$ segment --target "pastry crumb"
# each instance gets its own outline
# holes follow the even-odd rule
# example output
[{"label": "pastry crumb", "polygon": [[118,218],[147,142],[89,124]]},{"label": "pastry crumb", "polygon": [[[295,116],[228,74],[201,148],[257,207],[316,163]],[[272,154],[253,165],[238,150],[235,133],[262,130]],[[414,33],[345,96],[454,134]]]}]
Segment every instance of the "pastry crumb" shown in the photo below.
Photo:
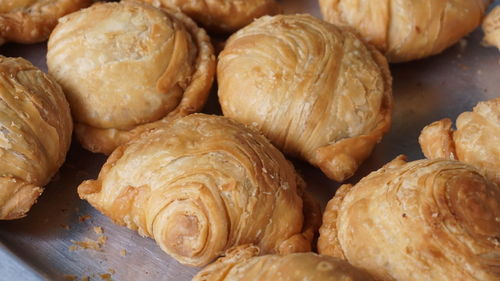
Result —
[{"label": "pastry crumb", "polygon": [[60,226],[64,229],[66,230],[70,230],[70,226],[66,224],[61,224]]},{"label": "pastry crumb", "polygon": [[69,249],[68,247],[69,251],[74,251],[78,250],[78,247],[75,245],[70,246]]},{"label": "pastry crumb", "polygon": [[109,267],[108,272],[113,275],[114,274],[117,272],[113,269],[111,267],[110,269]]},{"label": "pastry crumb", "polygon": [[84,216],[79,216],[79,222],[84,222],[92,217],[89,215],[82,215]]},{"label": "pastry crumb", "polygon": [[103,234],[103,228],[99,226],[95,226],[97,227],[93,227],[94,232],[97,234]]},{"label": "pastry crumb", "polygon": [[87,238],[83,241],[79,241],[71,240],[71,241],[74,245],[70,247],[70,251],[75,251],[79,249],[92,250],[103,252],[102,248],[106,242],[108,237],[104,236],[100,236],[97,240],[94,240]]},{"label": "pastry crumb", "polygon": [[63,276],[64,280],[72,281],[77,280],[77,277],[75,275],[71,275],[68,274],[64,275]]},{"label": "pastry crumb", "polygon": [[84,276],[80,279],[82,279],[82,281],[90,281],[90,280],[89,276]]},{"label": "pastry crumb", "polygon": [[109,281],[113,280],[111,278],[111,274],[107,273],[103,274],[100,274],[101,279],[103,279],[105,281]]},{"label": "pastry crumb", "polygon": [[121,257],[122,256],[126,256],[127,255],[127,251],[124,249],[123,248],[120,252]]}]

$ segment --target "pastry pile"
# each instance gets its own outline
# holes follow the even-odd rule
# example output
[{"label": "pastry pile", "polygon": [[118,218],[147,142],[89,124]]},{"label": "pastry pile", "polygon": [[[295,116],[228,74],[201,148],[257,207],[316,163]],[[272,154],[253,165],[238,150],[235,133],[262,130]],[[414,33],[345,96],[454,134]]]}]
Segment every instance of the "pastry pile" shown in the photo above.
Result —
[{"label": "pastry pile", "polygon": [[[428,1],[389,1],[319,0],[326,22],[306,14],[276,15],[281,9],[275,0],[124,0],[117,2],[23,0],[0,3],[0,42],[32,43],[48,39],[47,62],[49,74],[44,73],[25,60],[0,56],[0,219],[23,218],[64,161],[73,130],[80,144],[90,151],[110,155],[96,179],[80,183],[77,194],[110,219],[156,241],[161,249],[182,264],[205,267],[192,279],[198,281],[289,280],[472,280],[495,281],[500,277],[500,98],[479,102],[471,112],[461,113],[453,130],[450,118],[434,122],[422,129],[419,141],[426,159],[408,162],[402,155],[355,183],[341,186],[322,214],[318,203],[308,192],[306,182],[284,155],[305,159],[337,183],[349,179],[390,129],[393,105],[392,80],[388,62],[403,62],[435,55],[480,25],[489,0]],[[215,79],[223,116],[200,114]],[[484,23],[487,44],[498,44],[496,26],[498,7]],[[212,34],[231,33],[217,59],[206,28]]]}]

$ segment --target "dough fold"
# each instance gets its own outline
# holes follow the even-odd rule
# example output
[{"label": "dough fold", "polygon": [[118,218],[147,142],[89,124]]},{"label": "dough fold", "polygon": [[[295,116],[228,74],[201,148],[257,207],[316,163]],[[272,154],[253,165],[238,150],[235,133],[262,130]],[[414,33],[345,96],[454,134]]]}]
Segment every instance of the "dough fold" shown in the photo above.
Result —
[{"label": "dough fold", "polygon": [[304,159],[318,167],[329,177],[337,181],[341,181],[353,175],[357,168],[371,153],[374,147],[390,127],[392,107],[392,80],[386,60],[375,48],[364,44],[354,34],[308,15],[280,15],[272,17],[267,16],[260,18],[231,36],[218,59],[217,73],[219,86],[218,94],[224,115],[257,128],[284,152]]},{"label": "dough fold", "polygon": [[231,250],[226,256],[221,258],[198,273],[191,281],[266,281],[270,280],[277,281],[302,281],[306,280],[325,281],[342,281],[346,280],[355,281],[368,281],[375,280],[362,270],[356,268],[344,261],[331,257],[318,255],[312,252],[302,253],[296,253],[282,256],[274,255],[268,255],[257,257],[260,250],[256,247],[244,245]]},{"label": "dough fold", "polygon": [[299,251],[310,251],[312,239],[320,223],[319,205],[303,194],[304,182],[299,178],[291,164],[261,135],[225,117],[193,114],[146,133],[119,147],[111,155],[102,169],[97,180],[85,181],[78,188],[79,195],[115,222],[137,231],[142,235],[154,238],[163,250],[183,264],[198,266],[207,264],[230,248],[244,244],[255,244],[262,253],[291,253]]},{"label": "dough fold", "polygon": [[456,121],[457,130],[453,130],[451,120],[446,118],[439,121],[434,122],[423,129],[419,138],[419,142],[425,156],[430,159],[435,159],[440,158],[460,160],[476,167],[482,171],[488,178],[500,185],[500,141],[500,98],[496,98],[491,100],[480,102],[474,107],[472,112],[465,112],[459,115]]},{"label": "dough fold", "polygon": [[6,42],[27,43],[35,43],[47,40],[52,30],[56,25],[59,18],[65,15],[86,7],[92,3],[92,0],[2,0],[0,3],[0,45]]},{"label": "dough fold", "polygon": [[49,71],[61,84],[70,103],[75,123],[76,136],[85,148],[93,152],[109,154],[119,145],[161,123],[168,123],[175,119],[200,110],[206,102],[215,71],[215,59],[210,41],[204,30],[197,27],[195,23],[181,12],[158,9],[148,4],[135,1],[123,1],[119,3],[97,3],[91,7],[62,18],[50,37],[48,45],[47,62]]},{"label": "dough fold", "polygon": [[47,184],[63,163],[71,141],[72,125],[69,106],[60,87],[53,78],[47,75],[27,61],[20,58],[9,58],[0,56],[0,219],[15,219],[24,217],[43,191],[43,186]]},{"label": "dough fold", "polygon": [[385,54],[390,62],[404,62],[422,58],[437,54],[455,43],[480,25],[487,6],[492,1],[488,0],[421,0],[417,1],[411,0],[319,0],[321,11],[325,20],[339,26],[346,26],[359,33],[364,40],[372,44]]},{"label": "dough fold", "polygon": [[486,45],[491,46],[496,46],[500,51],[500,6],[496,6],[486,17],[483,22],[482,28],[484,32],[484,37],[483,41]]},{"label": "dough fold", "polygon": [[379,170],[370,174],[354,186],[343,185],[327,206],[324,214],[318,242],[318,249],[321,254],[343,258],[355,266],[365,269],[378,280],[405,280],[409,281],[436,280],[474,280],[491,281],[500,279],[500,188],[481,174],[477,169],[463,162],[442,159],[432,160],[421,160],[407,163],[404,157],[400,156]]},{"label": "dough fold", "polygon": [[229,33],[237,30],[252,22],[256,18],[266,15],[273,15],[279,13],[281,9],[278,3],[274,0],[142,0],[156,6],[160,6],[179,9],[192,18],[203,27],[210,31],[220,33]]}]

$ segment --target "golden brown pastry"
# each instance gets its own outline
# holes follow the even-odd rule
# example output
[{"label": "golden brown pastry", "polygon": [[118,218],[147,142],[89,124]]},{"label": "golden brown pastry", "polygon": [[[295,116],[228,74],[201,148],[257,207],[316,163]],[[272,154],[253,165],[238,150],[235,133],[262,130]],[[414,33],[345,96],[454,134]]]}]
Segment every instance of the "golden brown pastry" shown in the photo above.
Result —
[{"label": "golden brown pastry", "polygon": [[457,118],[456,122],[457,130],[451,130],[452,121],[448,118],[437,121],[425,127],[422,131],[419,140],[422,150],[425,156],[430,159],[442,158],[459,160],[470,164],[480,169],[488,177],[500,186],[500,98],[496,98],[491,100],[477,103],[472,112],[464,112]]},{"label": "golden brown pastry", "polygon": [[225,48],[220,55],[217,70],[219,86],[218,94],[224,115],[258,128],[279,148],[285,152],[305,159],[322,170],[330,178],[341,181],[351,176],[363,160],[369,156],[373,148],[390,126],[392,106],[392,80],[385,58],[373,48],[365,45],[353,34],[308,15],[280,15],[273,17],[262,17],[230,37]]},{"label": "golden brown pastry", "polygon": [[354,186],[343,185],[326,207],[321,228],[318,249],[320,253],[346,259],[350,263],[366,270],[379,280],[433,281],[468,280],[494,281],[500,279],[500,188],[471,166],[462,162],[449,160],[422,160],[406,163],[404,157],[400,156],[379,170],[370,174]]},{"label": "golden brown pastry", "polygon": [[496,46],[500,51],[500,6],[496,6],[486,17],[483,22],[482,27],[485,35],[483,41],[487,45],[492,46]]},{"label": "golden brown pastry", "polygon": [[92,0],[0,0],[0,45],[9,41],[20,43],[34,43],[47,40],[52,30],[56,26],[58,18],[88,6],[92,3]]},{"label": "golden brown pastry", "polygon": [[278,4],[275,0],[142,0],[157,6],[162,6],[166,7],[177,8],[192,18],[198,23],[210,31],[227,33],[235,31],[250,23],[256,18],[266,15],[273,15],[279,12],[280,8]]},{"label": "golden brown pastry", "polygon": [[225,257],[219,259],[214,263],[206,267],[195,276],[191,281],[298,281],[364,281],[375,280],[362,270],[356,268],[344,261],[331,257],[318,255],[310,252],[306,253],[295,253],[283,256],[275,255],[269,255],[256,257],[259,253],[259,249],[256,247],[241,246],[231,250]]},{"label": "golden brown pastry", "polygon": [[215,60],[209,39],[204,30],[200,29],[187,17],[181,13],[157,9],[148,4],[132,1],[123,1],[119,3],[100,3],[62,18],[52,34],[48,44],[47,64],[50,72],[61,84],[70,103],[75,123],[76,135],[84,147],[94,152],[109,154],[120,144],[156,125],[151,122],[167,123],[171,120],[200,110],[204,104],[211,86],[215,70]]},{"label": "golden brown pastry", "polygon": [[86,181],[77,188],[79,195],[115,222],[137,231],[142,235],[154,238],[163,250],[183,264],[198,266],[205,265],[228,249],[243,244],[255,244],[264,253],[290,253],[300,251],[310,251],[314,231],[319,225],[320,218],[318,206],[301,198],[302,187],[293,167],[263,136],[227,118],[200,114],[194,114],[174,121],[168,125],[144,134],[121,146],[114,151],[102,169],[97,180]]},{"label": "golden brown pastry", "polygon": [[422,58],[439,53],[453,44],[480,25],[487,6],[491,0],[368,0],[364,1],[356,0],[319,0],[321,11],[325,20],[339,26],[348,26],[360,34],[364,40],[373,44],[387,56],[389,62],[403,62]]},{"label": "golden brown pastry", "polygon": [[0,56],[0,219],[15,219],[24,217],[43,190],[43,186],[48,183],[51,178],[63,163],[71,141],[72,125],[69,106],[60,87],[55,80],[38,69],[29,62],[20,58],[9,58]]}]

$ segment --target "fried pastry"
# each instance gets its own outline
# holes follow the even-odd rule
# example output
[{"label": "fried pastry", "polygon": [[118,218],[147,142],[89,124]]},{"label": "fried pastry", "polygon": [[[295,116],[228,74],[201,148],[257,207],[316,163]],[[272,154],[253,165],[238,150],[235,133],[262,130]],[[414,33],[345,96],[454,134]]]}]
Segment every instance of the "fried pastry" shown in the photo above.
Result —
[{"label": "fried pastry", "polygon": [[369,0],[365,1],[353,0],[319,0],[321,11],[325,20],[339,26],[347,26],[359,33],[364,40],[373,44],[388,57],[389,62],[404,62],[422,58],[440,53],[479,26],[487,6],[491,0],[421,0],[417,1],[409,0]]},{"label": "fried pastry", "polygon": [[367,281],[374,280],[365,272],[352,266],[345,261],[327,256],[322,256],[311,252],[303,253],[295,253],[283,256],[275,255],[268,255],[257,257],[259,250],[257,247],[240,246],[230,251],[225,257],[221,258],[198,273],[191,281],[266,281],[270,280],[277,281],[303,281],[307,280],[322,281]]},{"label": "fried pastry", "polygon": [[6,42],[29,43],[34,43],[47,40],[52,30],[56,26],[58,18],[88,6],[92,3],[92,0],[2,0],[0,3],[0,45]]},{"label": "fried pastry", "polygon": [[48,183],[64,161],[71,141],[72,123],[69,106],[60,87],[53,78],[47,75],[27,61],[20,58],[9,58],[0,56],[0,220],[23,218],[43,191],[43,186]]},{"label": "fried pastry", "polygon": [[310,251],[314,233],[320,223],[319,206],[307,198],[303,199],[303,181],[299,180],[294,168],[270,142],[261,135],[225,117],[193,114],[146,133],[117,148],[111,155],[102,169],[97,180],[86,181],[77,188],[80,197],[119,224],[138,231],[140,235],[154,238],[163,250],[183,264],[198,266],[207,264],[228,249],[243,244],[255,244],[264,253],[291,253],[301,251]]},{"label": "fried pastry", "polygon": [[487,15],[483,22],[482,27],[485,35],[483,41],[486,45],[491,46],[496,46],[500,51],[500,6],[497,6]]},{"label": "fried pastry", "polygon": [[47,59],[49,71],[60,82],[70,103],[75,123],[76,135],[85,148],[91,151],[109,154],[114,148],[158,123],[167,123],[174,119],[200,110],[204,104],[211,86],[215,70],[215,60],[212,46],[206,33],[187,17],[179,12],[161,10],[148,4],[134,1],[123,1],[119,3],[100,3],[62,18],[49,39]]},{"label": "fried pastry", "polygon": [[457,118],[456,123],[457,129],[452,131],[452,124],[451,120],[447,118],[434,122],[423,129],[419,138],[420,145],[425,156],[430,159],[442,158],[459,160],[470,164],[480,169],[488,177],[500,186],[500,98],[496,98],[491,100],[480,102],[475,106],[472,112],[464,112]]},{"label": "fried pastry", "polygon": [[392,106],[392,81],[386,60],[375,48],[364,44],[354,34],[308,15],[279,15],[274,17],[264,16],[231,36],[219,57],[217,71],[219,86],[218,94],[224,115],[256,127],[284,152],[300,157],[319,167],[330,178],[341,181],[351,176],[363,160],[367,158],[390,126]]},{"label": "fried pastry", "polygon": [[274,0],[142,0],[151,3],[156,6],[173,7],[178,8],[208,30],[214,32],[224,33],[233,32],[252,22],[256,18],[266,15],[272,15],[277,14],[280,10],[278,3]]},{"label": "fried pastry", "polygon": [[390,281],[397,280],[415,281],[430,280],[440,281],[457,280],[474,280],[491,281],[500,280],[500,188],[486,178],[475,168],[463,162],[442,159],[432,160],[422,160],[406,163],[404,157],[400,156],[379,170],[370,174],[354,186],[343,185],[326,207],[320,232],[318,247],[320,253],[345,259],[355,266],[365,269],[377,279]]}]

